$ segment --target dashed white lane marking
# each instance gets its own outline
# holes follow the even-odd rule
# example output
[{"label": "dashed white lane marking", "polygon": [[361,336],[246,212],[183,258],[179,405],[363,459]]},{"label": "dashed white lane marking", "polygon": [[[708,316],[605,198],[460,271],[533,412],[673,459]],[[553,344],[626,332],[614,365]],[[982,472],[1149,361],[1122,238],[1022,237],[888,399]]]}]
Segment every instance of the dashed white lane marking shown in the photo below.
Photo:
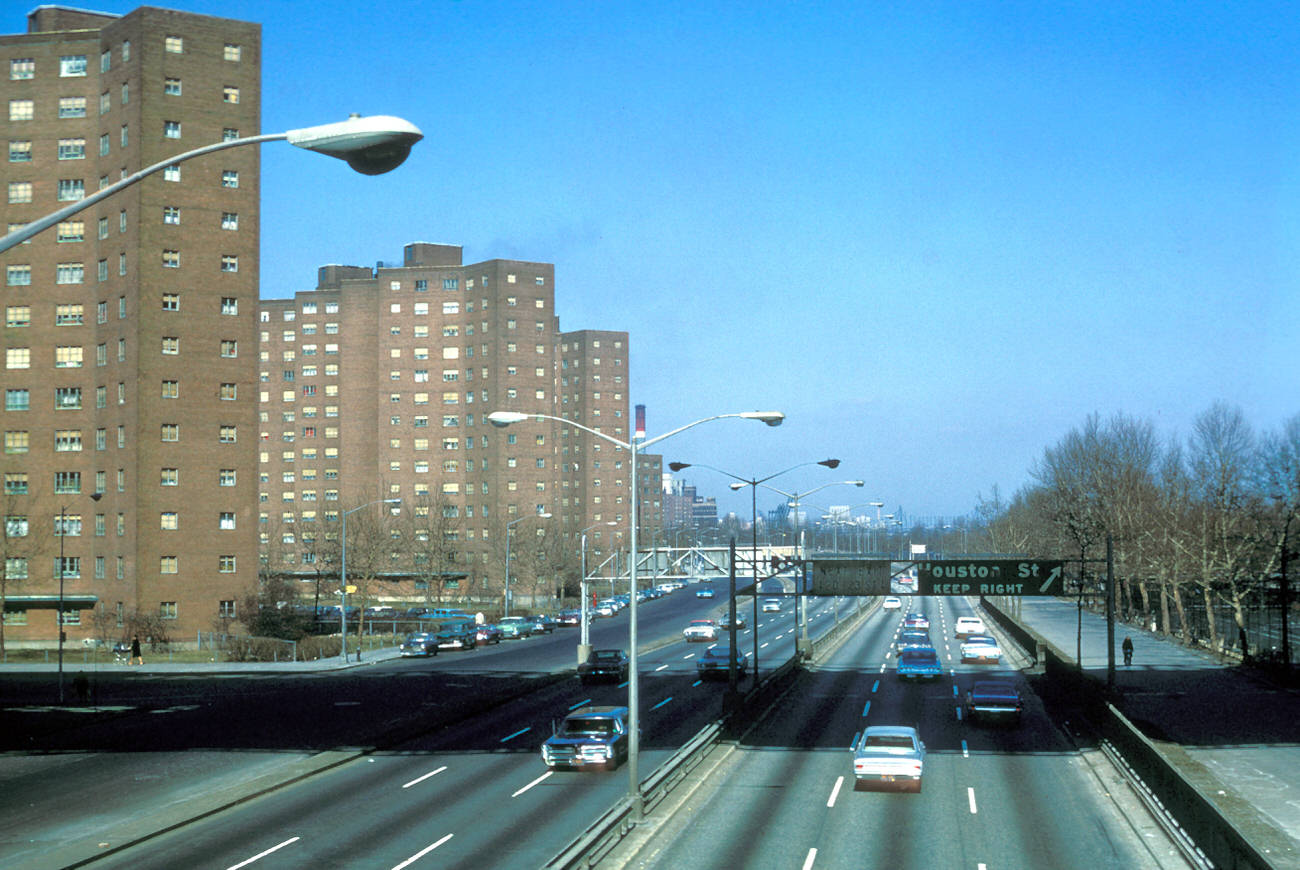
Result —
[{"label": "dashed white lane marking", "polygon": [[833,808],[844,781],[844,776],[838,776],[827,802],[827,808]]},{"label": "dashed white lane marking", "polygon": [[406,860],[394,866],[391,870],[402,870],[421,858],[425,855],[442,845],[453,837],[452,833],[447,835],[418,852]]},{"label": "dashed white lane marking", "polygon": [[552,775],[553,771],[549,770],[513,793],[512,793],[511,797],[516,797],[528,791]]},{"label": "dashed white lane marking", "polygon": [[810,870],[814,865],[817,852],[817,848],[811,848],[802,867],[802,870]]},{"label": "dashed white lane marking", "polygon": [[404,789],[409,788],[446,770],[448,768],[444,765],[417,778],[401,786]]},{"label": "dashed white lane marking", "polygon": [[301,837],[295,836],[276,845],[235,865],[233,865],[227,870],[238,870],[259,860],[289,845],[298,841]]},{"label": "dashed white lane marking", "polygon": [[973,787],[967,787],[969,806],[971,814],[977,814],[977,809]]}]

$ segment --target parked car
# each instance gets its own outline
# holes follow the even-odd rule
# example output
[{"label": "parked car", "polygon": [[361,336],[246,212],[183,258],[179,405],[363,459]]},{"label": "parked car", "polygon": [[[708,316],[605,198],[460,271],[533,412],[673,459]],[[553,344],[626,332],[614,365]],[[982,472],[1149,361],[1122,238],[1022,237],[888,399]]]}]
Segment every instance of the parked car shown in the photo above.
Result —
[{"label": "parked car", "polygon": [[477,625],[471,620],[454,620],[440,623],[436,632],[436,636],[438,649],[453,649],[472,650],[477,648]]},{"label": "parked car", "polygon": [[943,672],[936,650],[930,647],[914,647],[902,650],[898,655],[897,676],[903,680],[933,680],[939,678]]},{"label": "parked car", "polygon": [[779,599],[770,598],[763,601],[761,608],[762,612],[766,613],[773,612],[781,612],[781,603]]},{"label": "parked car", "polygon": [[520,639],[529,637],[534,633],[535,623],[531,618],[520,616],[508,616],[499,620],[497,625],[505,639]]},{"label": "parked car", "polygon": [[581,609],[566,609],[561,611],[556,618],[557,624],[561,626],[581,626],[582,613]]},{"label": "parked car", "polygon": [[[705,650],[697,660],[697,675],[702,680],[718,678],[728,678],[730,669],[730,646],[714,645]],[[748,657],[746,653],[738,649],[736,655],[737,674],[742,677],[747,673],[748,663]]]},{"label": "parked car", "polygon": [[900,598],[893,596],[884,597],[882,604],[882,609],[887,611],[896,610],[901,610],[902,603]]},{"label": "parked car", "polygon": [[628,757],[628,707],[591,707],[581,708],[567,715],[541,747],[541,758],[549,768],[563,767],[570,768],[599,767],[611,770]]},{"label": "parked car", "polygon": [[930,622],[928,618],[919,613],[908,613],[904,618],[903,625],[905,629],[917,629],[928,630],[930,626]]},{"label": "parked car", "polygon": [[399,655],[403,657],[422,657],[436,655],[438,648],[438,642],[435,635],[427,632],[417,632],[409,634],[399,645]]},{"label": "parked car", "polygon": [[959,639],[965,638],[971,635],[981,634],[987,634],[987,630],[984,623],[980,617],[976,616],[963,616],[957,618],[955,626],[955,637]]},{"label": "parked car", "polygon": [[718,625],[713,619],[694,619],[683,632],[684,637],[687,642],[709,642],[716,641],[718,633]]},{"label": "parked car", "polygon": [[993,636],[975,634],[967,637],[960,645],[962,663],[1000,663],[1001,653],[997,640]]},{"label": "parked car", "polygon": [[1007,721],[1018,724],[1021,718],[1023,707],[1020,695],[1015,685],[1007,680],[976,681],[965,697],[965,711],[967,719],[972,722]]},{"label": "parked car", "polygon": [[534,633],[552,633],[557,625],[556,620],[550,616],[545,614],[540,614],[532,617],[534,628]]},{"label": "parked car", "polygon": [[853,748],[853,770],[855,778],[855,789],[869,787],[873,785],[887,787],[907,787],[915,793],[921,792],[925,755],[925,746],[914,728],[903,726],[871,726],[866,728]]},{"label": "parked car", "polygon": [[496,625],[489,623],[485,623],[477,626],[476,637],[476,641],[479,646],[485,646],[489,644],[499,644],[502,639],[502,632]]},{"label": "parked car", "polygon": [[601,681],[622,682],[628,678],[630,661],[629,656],[622,649],[597,649],[591,651],[587,660],[577,666],[577,672],[582,684]]}]

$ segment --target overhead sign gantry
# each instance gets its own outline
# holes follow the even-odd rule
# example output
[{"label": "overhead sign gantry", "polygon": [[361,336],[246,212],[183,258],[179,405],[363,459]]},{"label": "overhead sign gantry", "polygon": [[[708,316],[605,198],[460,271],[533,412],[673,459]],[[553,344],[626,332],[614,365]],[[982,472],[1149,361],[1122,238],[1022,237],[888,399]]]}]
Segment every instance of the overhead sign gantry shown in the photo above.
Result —
[{"label": "overhead sign gantry", "polygon": [[835,559],[831,560],[810,560],[808,594],[824,596],[878,596],[899,594],[893,580],[902,573],[897,566],[915,564],[917,571],[916,595],[958,595],[1053,596],[1064,592],[1063,560],[1037,559],[1003,560],[929,560],[912,563],[881,559]]}]

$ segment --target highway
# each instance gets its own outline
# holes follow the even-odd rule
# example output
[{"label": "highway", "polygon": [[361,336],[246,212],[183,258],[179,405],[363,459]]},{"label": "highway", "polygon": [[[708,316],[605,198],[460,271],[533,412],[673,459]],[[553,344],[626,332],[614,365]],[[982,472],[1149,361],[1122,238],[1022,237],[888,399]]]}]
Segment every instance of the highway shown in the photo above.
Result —
[{"label": "highway", "polygon": [[[887,651],[903,619],[899,611],[877,611],[838,651],[803,677],[769,716],[745,735],[723,763],[706,778],[684,807],[636,856],[637,868],[723,867],[854,868],[866,867],[1006,870],[1013,868],[1174,868],[1186,866],[1166,842],[1145,828],[1146,821],[1107,798],[1105,781],[1052,724],[1020,674],[1006,666],[960,664],[959,643],[952,638],[955,618],[972,613],[967,598],[904,599],[931,619],[931,635],[945,665],[945,676],[934,683],[902,684]],[[855,790],[849,747],[864,727],[880,723],[917,726],[928,749],[922,794]],[[1021,725],[974,726],[958,716],[959,698],[976,675],[994,672],[1018,681],[1028,709]]]},{"label": "highway", "polygon": [[[189,676],[130,677],[143,697],[145,680],[162,705],[45,737],[48,746],[82,752],[83,765],[49,765],[7,783],[15,813],[1,831],[0,864],[43,867],[40,845],[71,829],[115,847],[127,840],[121,821],[127,815],[137,824],[162,804],[175,804],[210,781],[237,779],[242,768],[254,773],[266,755],[356,747],[365,753],[321,773],[98,859],[96,867],[353,867],[541,865],[628,790],[626,769],[609,772],[548,772],[538,756],[539,745],[568,711],[585,704],[626,704],[626,686],[582,686],[575,678],[543,679],[550,672],[565,672],[575,662],[576,629],[559,629],[553,634],[467,652],[444,652],[430,659],[387,660],[337,674],[220,678]],[[690,618],[718,612],[725,600],[701,600],[686,589],[659,601],[641,602],[641,773],[643,777],[720,712],[725,682],[699,683],[693,661],[706,645],[682,641],[680,631]],[[791,607],[778,614],[763,614],[759,624],[760,664],[766,670],[792,656],[795,628]],[[93,769],[95,782],[121,782],[119,808],[101,818],[58,797],[88,789],[83,773]],[[592,624],[594,646],[626,647],[627,611]],[[834,624],[836,607],[846,612],[852,603],[820,601],[809,612],[813,636]],[[740,649],[751,650],[750,628],[739,635]],[[467,703],[481,696],[496,700],[489,703]]]}]

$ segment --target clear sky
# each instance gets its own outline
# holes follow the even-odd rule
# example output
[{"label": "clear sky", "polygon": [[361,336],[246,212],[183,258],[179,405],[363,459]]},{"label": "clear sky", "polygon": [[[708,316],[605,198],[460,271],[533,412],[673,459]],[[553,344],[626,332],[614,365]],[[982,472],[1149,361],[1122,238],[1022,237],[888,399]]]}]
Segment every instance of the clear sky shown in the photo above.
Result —
[{"label": "clear sky", "polygon": [[[1260,430],[1300,413],[1300,134],[1300,17],[1285,3],[1143,3],[605,2],[176,0],[158,5],[263,23],[265,133],[343,119],[350,112],[403,115],[427,135],[400,170],[373,179],[286,145],[263,145],[262,295],[282,297],[313,286],[319,264],[395,262],[411,240],[463,244],[467,263],[498,257],[554,262],[560,328],[628,330],[631,337],[631,403],[647,404],[651,437],[712,413],[777,408],[789,417],[779,429],[731,419],[702,426],[657,445],[665,459],[710,464],[749,478],[831,456],[844,460],[837,472],[807,468],[772,481],[788,491],[859,477],[865,488],[831,487],[807,499],[816,506],[881,501],[914,517],[965,514],[997,484],[1006,495],[1023,485],[1040,454],[1093,412],[1149,418],[1163,437],[1185,437],[1195,416],[1219,399],[1238,405]],[[746,518],[751,504],[714,473],[687,471],[687,480]],[[87,0],[82,7],[124,14],[138,3]],[[13,6],[6,32],[25,27]],[[780,499],[760,491],[760,512]]]}]

